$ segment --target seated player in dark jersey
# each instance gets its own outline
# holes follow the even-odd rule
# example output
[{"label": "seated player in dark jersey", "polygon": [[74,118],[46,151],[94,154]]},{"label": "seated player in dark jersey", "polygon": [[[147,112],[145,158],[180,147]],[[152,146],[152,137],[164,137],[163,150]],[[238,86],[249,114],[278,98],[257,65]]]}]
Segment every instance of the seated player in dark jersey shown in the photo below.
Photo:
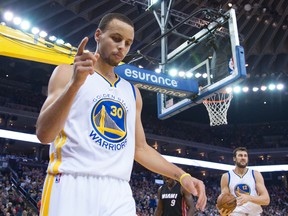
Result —
[{"label": "seated player in dark jersey", "polygon": [[165,185],[160,186],[158,190],[158,203],[154,216],[190,216],[194,215],[195,211],[194,202],[192,194],[187,191],[182,187],[180,183],[170,178],[163,176],[164,184]]}]

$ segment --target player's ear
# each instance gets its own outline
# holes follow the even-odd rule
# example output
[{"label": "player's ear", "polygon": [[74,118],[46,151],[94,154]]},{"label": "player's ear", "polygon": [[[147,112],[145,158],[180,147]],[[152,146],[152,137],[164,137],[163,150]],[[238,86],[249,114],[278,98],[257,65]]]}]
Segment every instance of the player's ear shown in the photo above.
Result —
[{"label": "player's ear", "polygon": [[99,42],[99,38],[102,32],[99,28],[97,28],[94,35],[95,41]]}]

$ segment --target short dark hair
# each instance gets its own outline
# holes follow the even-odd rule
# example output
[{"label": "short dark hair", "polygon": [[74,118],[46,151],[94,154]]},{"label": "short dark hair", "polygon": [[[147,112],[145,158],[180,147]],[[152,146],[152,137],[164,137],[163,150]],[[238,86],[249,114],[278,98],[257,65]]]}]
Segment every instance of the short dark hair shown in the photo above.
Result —
[{"label": "short dark hair", "polygon": [[129,25],[134,28],[134,25],[131,19],[129,19],[126,15],[119,13],[109,13],[107,14],[101,19],[99,24],[98,27],[101,31],[105,31],[109,23],[114,19],[116,19],[128,24]]},{"label": "short dark hair", "polygon": [[236,157],[237,151],[244,151],[248,153],[248,151],[246,147],[238,147],[234,149],[233,152],[233,157]]}]

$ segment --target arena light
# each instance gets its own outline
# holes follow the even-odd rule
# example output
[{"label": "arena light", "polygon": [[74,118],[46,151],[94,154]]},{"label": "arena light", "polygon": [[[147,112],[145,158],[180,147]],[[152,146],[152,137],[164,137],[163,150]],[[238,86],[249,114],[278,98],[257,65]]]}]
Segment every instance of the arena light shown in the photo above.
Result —
[{"label": "arena light", "polygon": [[170,69],[169,71],[169,75],[173,77],[177,75],[177,70],[175,69]]},{"label": "arena light", "polygon": [[244,10],[248,12],[251,11],[252,7],[249,3],[244,5]]},{"label": "arena light", "polygon": [[[271,91],[278,90],[280,91],[284,89],[286,87],[281,83],[271,83],[268,85],[262,85],[261,87],[257,86],[251,87],[251,91],[256,92],[260,91],[258,90],[264,91],[269,90]],[[248,86],[234,86],[233,89],[234,93],[238,93],[243,92],[248,93],[250,91],[250,87]],[[226,88],[227,93],[228,92],[231,92],[231,87]]]},{"label": "arena light", "polygon": [[40,32],[39,28],[35,27],[33,27],[31,31],[34,35],[38,34]]},{"label": "arena light", "polygon": [[12,20],[14,16],[12,12],[8,11],[4,13],[4,19],[7,21],[12,21]]},{"label": "arena light", "polygon": [[56,42],[57,43],[55,44],[62,45],[64,44],[64,40],[61,39],[57,39]]},{"label": "arena light", "polygon": [[185,72],[183,71],[179,71],[179,74],[178,72],[179,77],[184,77],[185,76]]},{"label": "arena light", "polygon": [[[39,36],[42,38],[46,38],[48,35],[48,33],[44,31],[40,31],[40,29],[36,27],[31,28],[32,23],[31,25],[27,20],[21,20],[23,19],[19,16],[15,16],[12,12],[8,11],[3,14],[3,17],[6,22],[7,20],[7,24],[9,27],[9,24],[14,23],[14,28],[16,25],[18,29],[24,32],[28,30],[33,34],[35,35],[34,38],[38,40]],[[49,40],[53,43],[55,43],[58,45],[63,47],[63,46],[65,42],[61,39],[59,39],[54,36],[49,36]],[[50,48],[54,47],[53,45],[49,44],[46,46]],[[0,25],[6,25],[6,23],[2,22],[1,21]],[[67,47],[71,48],[72,47],[71,45],[66,47],[67,49]]]},{"label": "arena light", "polygon": [[231,87],[227,87],[226,90],[227,93],[231,93],[233,90]]},{"label": "arena light", "polygon": [[275,84],[269,84],[268,88],[270,88],[268,89],[272,91],[275,90],[276,87]]},{"label": "arena light", "polygon": [[30,28],[30,24],[27,20],[23,20],[20,25],[21,29],[26,30],[28,30]]},{"label": "arena light", "polygon": [[46,34],[48,33],[42,30],[41,32],[40,30],[39,36],[43,38],[47,37],[48,34]]},{"label": "arena light", "polygon": [[177,157],[173,156],[163,155],[164,158],[170,162],[178,164],[193,166],[200,167],[215,169],[222,170],[230,170],[234,168],[234,166],[232,165],[223,164],[211,162],[198,160],[185,158]]},{"label": "arena light", "polygon": [[65,43],[64,45],[67,47],[71,48],[73,46],[69,43]]},{"label": "arena light", "polygon": [[10,139],[18,140],[23,141],[36,143],[40,143],[40,142],[36,136],[36,135],[24,133],[12,131],[0,129],[0,137]]},{"label": "arena light", "polygon": [[53,36],[49,36],[49,40],[53,42],[55,42],[57,39],[57,37],[56,37],[52,35]]},{"label": "arena light", "polygon": [[[164,158],[173,163],[185,165],[192,166],[207,168],[219,170],[223,170],[227,171],[231,170],[236,166],[234,165],[224,164],[212,162],[197,160],[193,159],[183,158],[173,156],[163,155]],[[248,166],[248,167],[258,171],[261,172],[269,172],[284,171],[288,171],[288,165],[284,164],[282,165],[275,165],[255,166]]]},{"label": "arena light", "polygon": [[157,74],[161,73],[161,68],[156,68],[155,71]]},{"label": "arena light", "polygon": [[283,90],[284,89],[284,85],[282,84],[277,84],[276,88],[278,89],[276,90]]},{"label": "arena light", "polygon": [[193,75],[193,73],[189,71],[187,73],[186,71],[186,76],[187,78],[191,78]]},{"label": "arena light", "polygon": [[[173,156],[163,155],[164,158],[173,163],[192,166],[207,168],[227,171],[233,169],[235,165],[224,164],[206,161],[192,159],[177,157]],[[0,129],[0,137],[3,138],[17,140],[36,143],[41,143],[36,136],[37,135],[18,132]],[[267,172],[284,171],[288,171],[288,165],[266,165],[264,166],[251,166],[250,168],[257,170],[261,172]]]},{"label": "arena light", "polygon": [[235,86],[237,87],[234,87],[233,91],[235,92],[233,93],[240,93],[241,89],[239,86]]},{"label": "arena light", "polygon": [[251,169],[258,170],[260,172],[269,172],[284,171],[288,171],[288,165],[282,164],[284,165],[273,165],[257,166],[250,166]]},{"label": "arena light", "polygon": [[200,78],[202,76],[201,73],[196,73],[195,76],[196,78]]},{"label": "arena light", "polygon": [[249,87],[245,86],[242,88],[243,93],[244,92],[248,92],[249,91]]},{"label": "arena light", "polygon": [[252,91],[255,92],[256,92],[260,89],[257,87],[253,87]]},{"label": "arena light", "polygon": [[263,91],[266,91],[267,87],[267,86],[264,85],[259,88]]},{"label": "arena light", "polygon": [[23,20],[19,17],[15,17],[13,20],[13,23],[16,25],[20,25],[22,21]]}]

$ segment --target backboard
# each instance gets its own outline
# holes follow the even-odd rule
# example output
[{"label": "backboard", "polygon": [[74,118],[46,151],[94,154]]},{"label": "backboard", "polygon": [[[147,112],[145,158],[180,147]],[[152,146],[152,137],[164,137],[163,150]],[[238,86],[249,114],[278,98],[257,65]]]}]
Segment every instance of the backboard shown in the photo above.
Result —
[{"label": "backboard", "polygon": [[239,41],[235,10],[231,9],[225,13],[207,12],[194,19],[199,21],[200,28],[196,34],[189,36],[187,40],[167,55],[167,59],[164,70],[168,71],[175,68],[186,79],[196,80],[198,84],[199,90],[198,94],[190,98],[179,98],[159,93],[157,94],[158,108],[158,117],[161,119],[166,119],[193,106],[200,104],[206,98],[217,92],[221,91],[227,87],[240,82],[246,77],[244,49],[240,46]]}]

